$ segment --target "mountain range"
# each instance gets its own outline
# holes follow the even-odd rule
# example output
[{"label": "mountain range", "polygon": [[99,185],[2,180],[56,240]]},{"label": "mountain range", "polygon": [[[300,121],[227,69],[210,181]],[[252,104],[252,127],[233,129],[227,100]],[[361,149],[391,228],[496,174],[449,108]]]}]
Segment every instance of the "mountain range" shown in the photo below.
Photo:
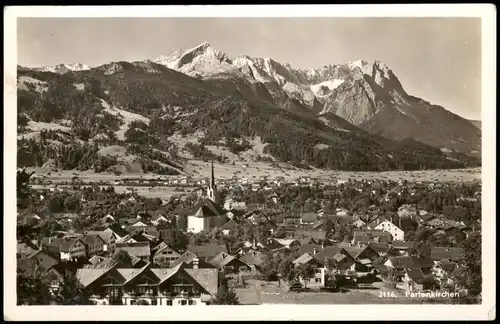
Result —
[{"label": "mountain range", "polygon": [[[291,162],[296,165],[326,168],[344,168],[379,170],[400,168],[457,167],[478,163],[476,158],[480,156],[481,130],[471,122],[443,108],[408,94],[392,70],[382,62],[355,61],[308,70],[293,68],[290,64],[280,63],[270,58],[258,58],[246,56],[232,58],[204,42],[198,46],[154,59],[134,62],[113,62],[96,67],[79,64],[63,64],[35,69],[18,67],[18,112],[32,125],[40,122],[57,124],[66,123],[73,132],[87,124],[90,139],[100,138],[101,144],[125,144],[119,141],[138,141],[127,135],[133,134],[164,153],[165,146],[176,145],[174,135],[185,139],[197,131],[205,133],[198,149],[188,145],[194,155],[208,157],[208,152],[202,146],[221,145],[239,153],[252,146],[251,139],[257,136],[265,147],[261,153],[272,161]],[[102,123],[103,118],[114,123],[112,136]],[[76,121],[76,115],[84,118]]]}]

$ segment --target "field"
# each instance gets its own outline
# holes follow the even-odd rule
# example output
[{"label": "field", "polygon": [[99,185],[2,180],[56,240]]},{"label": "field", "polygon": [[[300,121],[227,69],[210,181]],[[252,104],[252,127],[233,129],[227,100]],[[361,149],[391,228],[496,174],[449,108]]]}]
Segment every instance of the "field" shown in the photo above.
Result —
[{"label": "field", "polygon": [[[288,180],[295,179],[301,176],[307,176],[317,178],[327,182],[328,181],[355,179],[359,180],[364,179],[407,180],[411,182],[427,182],[431,181],[442,182],[465,182],[477,180],[481,180],[481,168],[448,170],[403,171],[373,172],[363,172],[333,171],[314,169],[316,170],[286,169],[285,167],[277,168],[265,163],[255,163],[249,164],[239,163],[234,165],[230,164],[214,164],[214,170],[217,179],[228,179],[236,176],[239,178],[246,177],[250,180],[257,179],[261,176],[268,176],[273,177],[282,176]],[[138,174],[130,173],[118,176],[111,173],[97,173],[89,171],[82,172],[68,171],[60,171],[52,172],[48,169],[36,168],[28,168],[28,171],[35,171],[37,176],[45,176],[46,179],[54,182],[63,181],[70,181],[74,176],[78,176],[80,180],[88,182],[97,181],[102,181],[111,182],[127,177],[141,177],[145,179],[158,178],[165,179],[169,177],[152,174],[136,173]],[[185,167],[185,171],[194,178],[208,178],[210,175],[210,163],[194,160],[190,160]]]},{"label": "field", "polygon": [[235,290],[240,302],[244,305],[283,304],[376,304],[423,304],[425,300],[421,299],[405,297],[404,292],[386,287],[384,283],[375,283],[370,287],[355,289],[345,292],[323,292],[319,291],[297,292],[289,292],[286,284],[282,284],[280,288],[276,282],[269,282],[254,280],[248,280],[247,288],[236,288]]}]

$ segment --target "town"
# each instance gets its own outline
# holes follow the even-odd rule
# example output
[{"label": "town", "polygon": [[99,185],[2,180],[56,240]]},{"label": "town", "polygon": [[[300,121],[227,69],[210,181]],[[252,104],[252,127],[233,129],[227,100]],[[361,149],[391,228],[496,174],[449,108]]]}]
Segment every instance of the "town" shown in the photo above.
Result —
[{"label": "town", "polygon": [[[209,179],[192,180],[187,177],[151,180],[129,178],[107,183],[84,183],[76,177],[66,183],[52,184],[25,170],[18,170],[17,265],[18,304],[109,305],[143,305],[186,306],[291,303],[429,303],[477,303],[481,296],[481,181],[455,183],[376,179],[365,180],[341,179],[327,181],[308,177],[291,180],[270,177],[217,179],[212,163]],[[145,186],[151,191],[173,186],[181,194],[150,197],[140,196],[135,188]],[[459,298],[404,298],[431,291]]]}]

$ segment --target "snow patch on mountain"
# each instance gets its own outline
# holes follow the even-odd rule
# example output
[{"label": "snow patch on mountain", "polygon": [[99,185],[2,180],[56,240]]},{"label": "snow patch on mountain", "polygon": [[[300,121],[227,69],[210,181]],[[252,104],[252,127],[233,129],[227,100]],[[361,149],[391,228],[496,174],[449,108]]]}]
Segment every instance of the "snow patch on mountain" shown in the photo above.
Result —
[{"label": "snow patch on mountain", "polygon": [[333,79],[335,80],[330,80],[324,81],[318,84],[314,84],[310,85],[310,88],[313,93],[318,96],[323,96],[325,95],[321,93],[324,87],[331,91],[335,89],[339,86],[344,82],[344,80],[338,79]]},{"label": "snow patch on mountain", "polygon": [[71,64],[62,64],[45,66],[38,70],[40,70],[46,72],[50,72],[62,74],[67,73],[73,71],[77,72],[78,71],[82,71],[89,70],[92,68],[88,65],[79,63],[73,63]]}]

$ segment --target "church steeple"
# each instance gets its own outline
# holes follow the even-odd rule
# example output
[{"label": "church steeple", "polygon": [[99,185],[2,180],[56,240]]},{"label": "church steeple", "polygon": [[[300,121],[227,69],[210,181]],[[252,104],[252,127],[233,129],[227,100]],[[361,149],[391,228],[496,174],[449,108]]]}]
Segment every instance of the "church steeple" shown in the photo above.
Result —
[{"label": "church steeple", "polygon": [[211,172],[210,187],[215,188],[215,179],[214,172],[213,159],[211,162]]},{"label": "church steeple", "polygon": [[215,192],[216,192],[215,177],[214,172],[213,159],[211,162],[211,177],[209,181],[209,185],[207,189],[207,197],[214,202],[216,201]]}]

